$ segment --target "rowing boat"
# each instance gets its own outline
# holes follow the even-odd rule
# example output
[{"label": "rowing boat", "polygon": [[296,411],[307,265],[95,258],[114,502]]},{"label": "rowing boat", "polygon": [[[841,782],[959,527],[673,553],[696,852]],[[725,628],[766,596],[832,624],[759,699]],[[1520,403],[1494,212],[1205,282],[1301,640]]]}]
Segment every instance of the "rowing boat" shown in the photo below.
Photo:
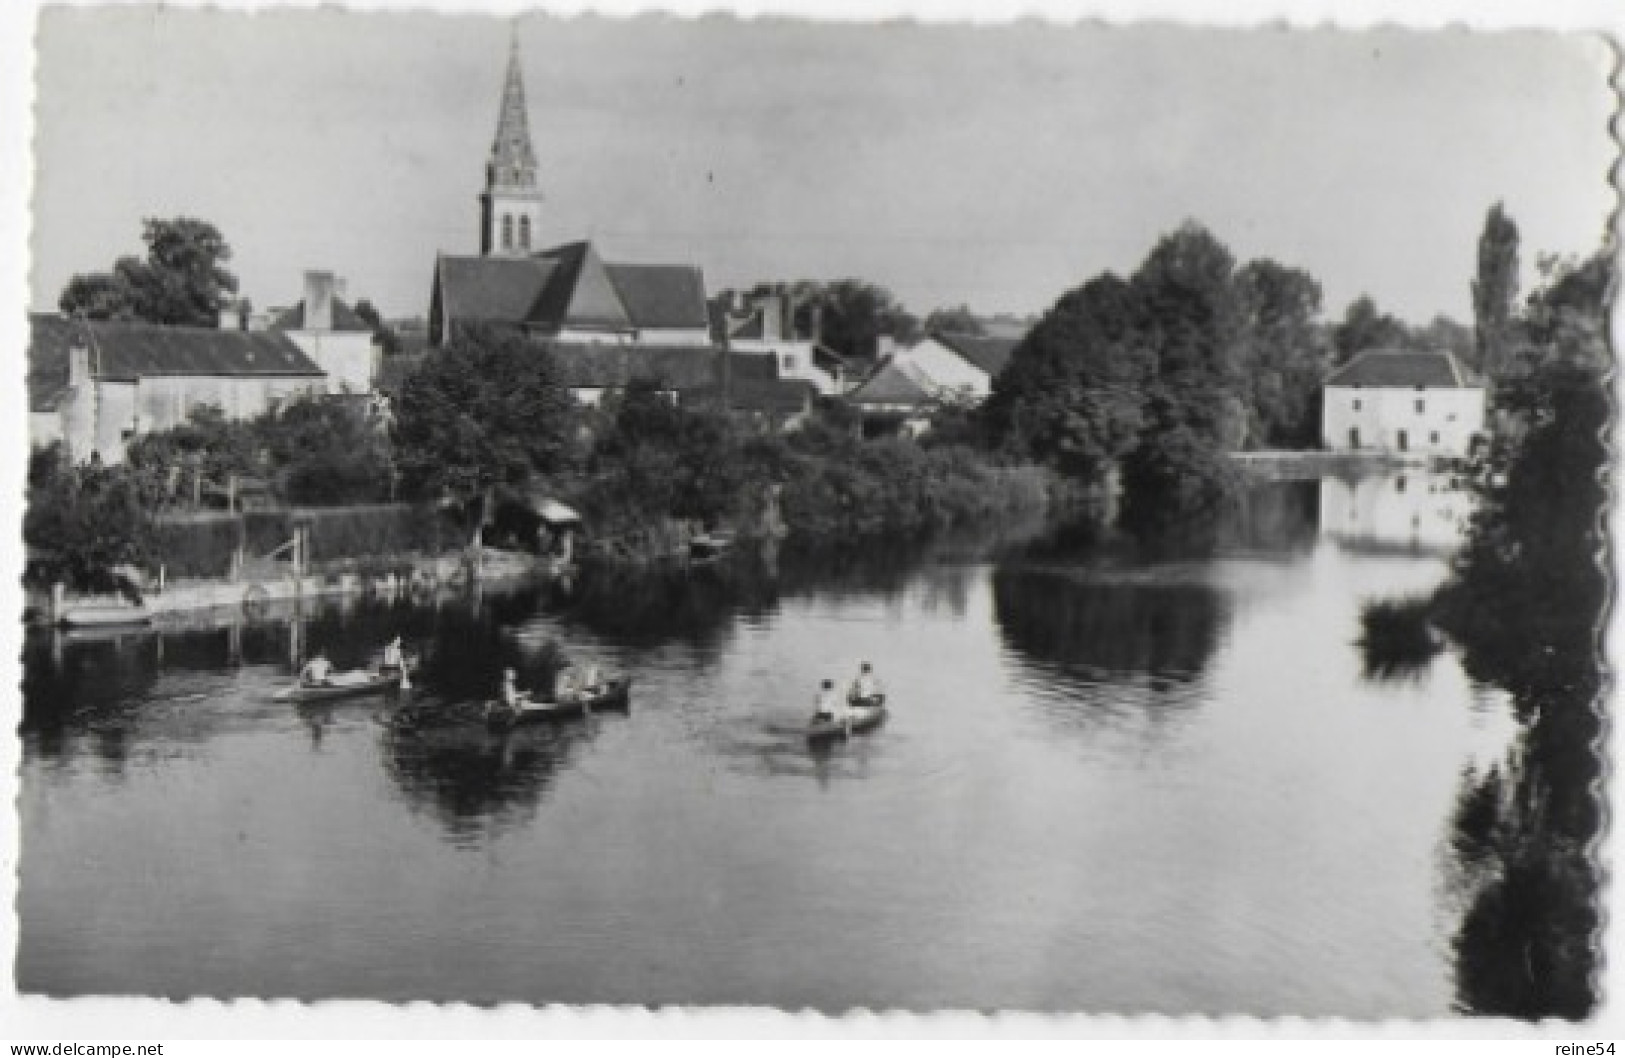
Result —
[{"label": "rowing boat", "polygon": [[144,626],[151,622],[151,613],[143,606],[111,605],[81,605],[64,610],[59,619],[61,625],[70,629],[82,629]]},{"label": "rowing boat", "polygon": [[579,717],[591,712],[605,710],[626,710],[629,706],[630,678],[615,678],[607,681],[598,689],[568,696],[560,700],[546,702],[525,700],[516,708],[497,702],[489,703],[486,712],[488,725],[494,728],[503,729],[524,725]]},{"label": "rowing boat", "polygon": [[302,682],[277,692],[274,696],[275,700],[303,704],[334,701],[383,693],[400,688],[402,674],[399,670],[385,672],[356,670],[348,673],[335,673],[328,682],[320,684],[307,684]]},{"label": "rowing boat", "polygon": [[884,694],[877,694],[848,704],[848,720],[815,718],[808,723],[807,736],[809,741],[819,742],[872,731],[883,723],[887,715]]}]

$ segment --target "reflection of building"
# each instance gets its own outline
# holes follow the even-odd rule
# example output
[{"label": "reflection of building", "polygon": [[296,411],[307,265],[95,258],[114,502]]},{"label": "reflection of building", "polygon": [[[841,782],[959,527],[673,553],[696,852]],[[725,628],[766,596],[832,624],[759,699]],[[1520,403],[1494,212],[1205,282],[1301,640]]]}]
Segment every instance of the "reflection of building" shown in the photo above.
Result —
[{"label": "reflection of building", "polygon": [[1430,455],[1465,456],[1484,427],[1484,388],[1472,380],[1450,353],[1395,350],[1366,350],[1332,375],[1324,385],[1323,442],[1331,450],[1369,450]]},{"label": "reflection of building", "polygon": [[1322,533],[1347,549],[1371,551],[1449,551],[1460,544],[1472,507],[1471,496],[1460,482],[1447,474],[1421,472],[1371,476],[1352,482],[1336,477],[1323,478],[1320,487],[1320,521]]},{"label": "reflection of building", "polygon": [[36,445],[63,440],[73,461],[86,461],[94,454],[107,463],[122,462],[128,441],[142,434],[165,430],[184,423],[195,409],[212,405],[230,419],[250,419],[299,395],[326,393],[328,381],[321,368],[284,334],[108,321],[78,321],[52,315],[35,315],[30,318],[29,385],[32,439]]}]

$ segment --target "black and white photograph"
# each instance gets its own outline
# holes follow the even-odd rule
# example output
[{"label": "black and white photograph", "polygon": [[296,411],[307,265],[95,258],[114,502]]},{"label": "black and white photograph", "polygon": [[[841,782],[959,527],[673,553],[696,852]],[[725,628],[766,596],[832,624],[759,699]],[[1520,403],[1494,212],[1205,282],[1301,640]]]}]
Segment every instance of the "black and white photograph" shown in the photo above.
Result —
[{"label": "black and white photograph", "polygon": [[1606,1014],[1606,857],[1614,398],[1618,51],[1604,29],[1007,18],[988,20],[454,8],[222,7],[121,3],[33,10],[22,288],[12,310],[15,618],[9,1000],[68,1034],[75,1002],[135,998],[148,1011],[194,1000],[763,1011],[839,1020],[860,1012],[1269,1019],[1574,1031]]}]

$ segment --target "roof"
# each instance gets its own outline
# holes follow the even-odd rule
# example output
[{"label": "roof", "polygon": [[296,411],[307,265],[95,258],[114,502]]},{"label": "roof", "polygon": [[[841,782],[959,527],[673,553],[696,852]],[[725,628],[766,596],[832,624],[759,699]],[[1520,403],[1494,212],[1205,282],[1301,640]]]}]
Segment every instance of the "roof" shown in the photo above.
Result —
[{"label": "roof", "polygon": [[532,256],[439,256],[435,280],[442,313],[454,324],[476,322],[518,325],[555,331],[566,328],[621,330],[648,329],[707,329],[708,313],[701,270],[688,265],[606,263],[589,241],[556,246]]},{"label": "roof", "polygon": [[868,379],[848,395],[848,400],[855,404],[886,405],[924,405],[935,399],[933,385],[911,364],[891,358]]},{"label": "roof", "polygon": [[1415,388],[1419,387],[1458,388],[1472,387],[1477,385],[1450,353],[1441,351],[1420,351],[1389,349],[1372,349],[1359,354],[1327,379],[1326,386],[1377,388]]},{"label": "roof", "polygon": [[555,341],[544,343],[553,357],[563,383],[572,388],[623,388],[637,378],[654,379],[678,391],[709,388],[718,384],[718,349],[708,346],[606,345]]},{"label": "roof", "polygon": [[[730,381],[727,410],[739,412],[759,412],[777,415],[793,415],[806,411],[816,393],[816,387],[807,380],[786,378],[744,379],[736,377]],[[719,389],[713,388],[695,393],[696,397],[713,400],[717,399]]]},{"label": "roof", "polygon": [[1019,339],[1000,336],[980,336],[952,333],[934,332],[927,337],[953,351],[990,376],[997,376],[1008,363]]},{"label": "roof", "polygon": [[[357,315],[352,308],[340,299],[333,298],[331,302],[332,306],[332,324],[330,330],[336,332],[362,332],[371,333],[373,328]],[[293,307],[282,311],[269,325],[268,329],[274,331],[295,331],[305,329],[305,302],[302,300]]]},{"label": "roof", "polygon": [[52,410],[66,391],[70,348],[86,343],[92,351],[92,370],[99,378],[130,379],[158,376],[216,376],[323,377],[324,372],[284,334],[122,322],[73,320],[54,314],[30,314],[29,379],[30,409],[39,411]]}]

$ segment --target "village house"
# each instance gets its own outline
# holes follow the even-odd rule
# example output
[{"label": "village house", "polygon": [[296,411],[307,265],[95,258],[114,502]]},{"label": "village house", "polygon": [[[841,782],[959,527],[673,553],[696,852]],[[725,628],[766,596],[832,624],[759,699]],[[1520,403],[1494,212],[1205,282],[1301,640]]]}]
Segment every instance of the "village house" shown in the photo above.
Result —
[{"label": "village house", "polygon": [[94,456],[108,464],[123,462],[127,443],[142,434],[169,429],[186,422],[194,410],[212,405],[230,419],[250,419],[296,398],[328,392],[327,374],[287,336],[281,333],[72,319],[52,314],[32,314],[28,362],[31,441],[38,446],[63,441],[72,460],[83,463]]},{"label": "village house", "polygon": [[882,362],[874,373],[847,395],[848,402],[860,414],[865,432],[870,435],[900,433],[906,436],[918,436],[928,429],[931,414],[941,406],[938,385],[913,363],[895,356]]},{"label": "village house", "polygon": [[972,406],[979,404],[991,394],[992,381],[1007,365],[1018,339],[934,332],[912,345],[899,350],[896,355],[899,360],[912,366],[929,381],[937,399],[950,403]]},{"label": "village house", "polygon": [[849,380],[844,359],[817,340],[816,312],[810,327],[798,331],[796,321],[798,304],[792,294],[786,291],[774,291],[761,294],[740,296],[736,301],[719,301],[712,304],[712,330],[716,341],[735,351],[773,355],[781,377],[807,381],[821,395],[829,396],[843,392]]},{"label": "village house", "polygon": [[370,394],[375,387],[382,351],[375,339],[372,327],[337,296],[339,284],[333,272],[308,270],[304,276],[304,298],[293,307],[283,310],[270,320],[267,329],[284,334],[308,356],[326,374],[329,394]]},{"label": "village house", "polygon": [[428,324],[431,343],[445,345],[462,326],[481,325],[516,329],[528,335],[571,342],[613,345],[711,346],[712,338],[701,269],[692,265],[615,263],[605,260],[591,242],[579,241],[543,249],[540,244],[542,196],[537,183],[537,160],[531,141],[516,38],[510,52],[497,130],[486,165],[486,185],[480,197],[480,254],[472,255],[439,254],[434,267]]},{"label": "village house", "polygon": [[1485,419],[1485,391],[1448,352],[1375,349],[1359,354],[1328,378],[1323,391],[1323,445],[1330,450],[1461,457],[1469,454],[1475,441],[1483,434]]}]

